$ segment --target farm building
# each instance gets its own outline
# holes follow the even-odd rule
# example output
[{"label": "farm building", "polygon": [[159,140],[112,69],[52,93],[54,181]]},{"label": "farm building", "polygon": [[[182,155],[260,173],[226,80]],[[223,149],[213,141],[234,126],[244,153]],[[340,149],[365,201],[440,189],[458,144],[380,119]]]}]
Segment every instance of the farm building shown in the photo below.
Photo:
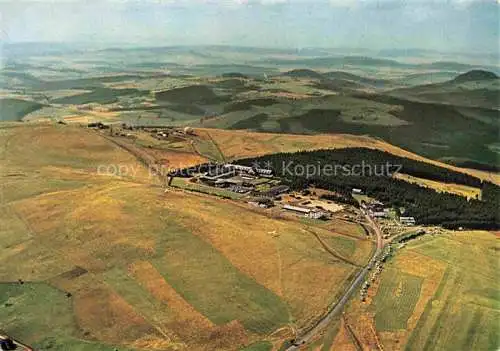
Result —
[{"label": "farm building", "polygon": [[306,214],[310,213],[312,210],[313,209],[302,207],[290,205],[284,205],[283,208],[287,210],[293,211],[301,213]]},{"label": "farm building", "polygon": [[297,206],[289,205],[285,205],[284,204],[283,209],[297,213],[304,215],[306,217],[315,219],[319,219],[326,216],[325,212],[317,210],[317,209],[301,207]]},{"label": "farm building", "polygon": [[415,225],[416,221],[414,217],[404,217],[402,215],[399,219],[401,223],[401,224],[406,225]]},{"label": "farm building", "polygon": [[230,179],[217,179],[215,182],[215,186],[220,187],[237,186],[241,186],[243,183],[244,182],[240,180]]},{"label": "farm building", "polygon": [[229,164],[225,164],[224,167],[228,169],[237,170],[235,171],[245,172],[251,174],[255,174],[255,172],[252,167],[245,166],[239,165]]},{"label": "farm building", "polygon": [[261,176],[267,177],[272,176],[272,170],[268,169],[252,168],[252,167],[234,164],[225,164],[224,167],[228,169],[233,169],[239,172],[241,172],[249,175],[253,175],[257,174]]},{"label": "farm building", "polygon": [[290,189],[288,186],[284,185],[278,185],[273,187],[266,192],[262,194],[262,195],[270,197],[276,197],[289,191]]},{"label": "farm building", "polygon": [[352,190],[352,194],[359,194],[357,195],[363,194],[363,191],[362,190],[357,188],[353,188]]},{"label": "farm building", "polygon": [[269,169],[262,169],[256,168],[255,171],[261,176],[267,177],[272,176],[273,171]]},{"label": "farm building", "polygon": [[374,211],[376,212],[371,212],[372,217],[379,218],[385,218],[389,215],[384,211]]},{"label": "farm building", "polygon": [[229,187],[229,190],[234,192],[242,194],[247,193],[253,190],[254,189],[250,187],[246,187],[239,185],[233,185]]},{"label": "farm building", "polygon": [[215,181],[222,178],[227,178],[235,176],[236,174],[235,170],[230,170],[220,167],[222,168],[218,168],[211,170],[205,174],[200,177],[201,180],[214,181]]}]

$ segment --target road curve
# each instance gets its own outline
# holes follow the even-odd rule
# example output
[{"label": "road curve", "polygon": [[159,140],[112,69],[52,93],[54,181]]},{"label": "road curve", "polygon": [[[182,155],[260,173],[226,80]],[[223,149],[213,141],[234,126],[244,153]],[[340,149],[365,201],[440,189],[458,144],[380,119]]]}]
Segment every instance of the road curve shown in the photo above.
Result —
[{"label": "road curve", "polygon": [[291,346],[285,350],[289,351],[298,350],[302,346],[310,342],[313,337],[326,328],[335,316],[341,312],[351,296],[357,290],[364,280],[367,273],[373,266],[376,259],[382,251],[383,247],[383,240],[381,231],[371,217],[365,213],[363,214],[374,230],[377,237],[377,246],[368,263],[359,273],[343,295],[335,304],[331,310],[310,329],[305,333],[297,338],[295,342],[295,346]]}]

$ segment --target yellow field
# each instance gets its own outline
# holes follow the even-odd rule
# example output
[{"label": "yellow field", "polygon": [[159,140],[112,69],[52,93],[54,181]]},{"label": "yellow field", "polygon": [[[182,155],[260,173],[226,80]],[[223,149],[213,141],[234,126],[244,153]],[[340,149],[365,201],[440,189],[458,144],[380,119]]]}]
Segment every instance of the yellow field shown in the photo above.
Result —
[{"label": "yellow field", "polygon": [[439,192],[443,192],[455,194],[469,198],[479,198],[481,194],[481,190],[477,188],[472,187],[459,184],[454,184],[444,183],[436,181],[420,178],[400,173],[395,174],[395,178],[407,181],[408,182],[422,186],[434,189]]}]

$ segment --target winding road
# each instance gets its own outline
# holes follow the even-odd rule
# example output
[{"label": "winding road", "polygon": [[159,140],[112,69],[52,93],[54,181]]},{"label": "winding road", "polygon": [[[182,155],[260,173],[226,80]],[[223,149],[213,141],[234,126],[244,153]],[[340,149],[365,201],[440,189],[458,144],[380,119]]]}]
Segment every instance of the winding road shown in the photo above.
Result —
[{"label": "winding road", "polygon": [[370,216],[364,213],[366,219],[374,230],[377,238],[377,245],[375,250],[366,266],[362,269],[340,299],[335,304],[329,312],[322,318],[310,329],[296,339],[294,345],[287,348],[287,351],[298,350],[302,346],[310,342],[313,338],[327,327],[333,319],[336,316],[341,312],[351,296],[357,290],[364,280],[367,273],[373,266],[377,258],[382,251],[384,244],[382,234],[380,229]]}]

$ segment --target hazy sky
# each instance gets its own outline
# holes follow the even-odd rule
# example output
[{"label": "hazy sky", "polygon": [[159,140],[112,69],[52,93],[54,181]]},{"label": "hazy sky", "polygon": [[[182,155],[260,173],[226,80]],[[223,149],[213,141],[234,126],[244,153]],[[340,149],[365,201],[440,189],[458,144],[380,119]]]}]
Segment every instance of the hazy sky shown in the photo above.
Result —
[{"label": "hazy sky", "polygon": [[86,42],[111,43],[125,42],[146,45],[171,45],[224,44],[267,47],[360,47],[373,49],[390,48],[422,48],[446,51],[499,51],[499,15],[500,5],[497,0],[219,0],[79,0],[0,0],[0,20],[3,40],[11,42],[27,41]]}]

